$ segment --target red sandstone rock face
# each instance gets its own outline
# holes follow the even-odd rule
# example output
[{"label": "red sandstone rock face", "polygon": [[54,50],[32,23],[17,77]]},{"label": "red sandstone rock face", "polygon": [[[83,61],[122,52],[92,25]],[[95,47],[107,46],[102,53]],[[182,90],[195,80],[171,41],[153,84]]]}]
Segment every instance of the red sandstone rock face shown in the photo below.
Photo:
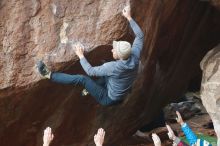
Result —
[{"label": "red sandstone rock face", "polygon": [[[4,96],[8,93],[8,88],[15,88],[26,87],[39,81],[40,77],[36,74],[36,70],[34,67],[36,60],[43,58],[46,61],[50,63],[58,69],[69,64],[74,64],[77,58],[76,58],[73,50],[69,47],[68,43],[71,42],[81,41],[85,45],[88,52],[98,46],[102,45],[111,44],[112,40],[118,39],[125,34],[126,23],[121,16],[121,11],[124,1],[119,2],[115,0],[110,2],[106,1],[87,0],[81,1],[40,1],[36,0],[28,2],[24,1],[9,1],[3,0],[1,3],[1,41],[1,61],[2,59],[1,68],[1,95]],[[61,65],[57,66],[55,65],[59,63],[65,63]],[[9,94],[13,94],[12,90]],[[3,90],[6,90],[5,95]]]},{"label": "red sandstone rock face", "polygon": [[52,69],[62,71],[69,73],[83,73],[81,68],[74,53],[70,48],[68,42],[73,41],[80,41],[84,43],[88,52],[88,59],[93,65],[98,64],[98,60],[111,57],[109,44],[111,44],[112,40],[123,38],[131,38],[132,34],[127,28],[127,22],[121,15],[121,10],[126,0],[98,1],[100,0],[66,1],[49,0],[39,1],[35,0],[31,1],[11,1],[1,0],[0,5],[0,89],[0,144],[6,146],[38,146],[42,145],[42,131],[47,126],[51,126],[55,134],[55,139],[52,145],[56,146],[65,145],[92,145],[94,132],[100,127],[106,128],[106,145],[117,144],[123,139],[131,135],[140,127],[151,120],[161,107],[171,100],[177,98],[185,91],[191,79],[194,75],[194,69],[199,68],[199,63],[206,52],[218,43],[220,35],[220,31],[219,27],[220,21],[219,12],[208,2],[193,0],[168,0],[164,1],[152,0],[142,0],[140,1],[132,0],[132,10],[134,19],[139,23],[145,34],[145,45],[142,55],[142,61],[144,65],[144,69],[134,85],[132,92],[126,99],[123,104],[111,107],[102,107],[95,102],[93,98],[89,97],[80,97],[81,87],[77,87],[58,85],[41,79],[36,70],[35,65],[36,60],[43,58]]}]

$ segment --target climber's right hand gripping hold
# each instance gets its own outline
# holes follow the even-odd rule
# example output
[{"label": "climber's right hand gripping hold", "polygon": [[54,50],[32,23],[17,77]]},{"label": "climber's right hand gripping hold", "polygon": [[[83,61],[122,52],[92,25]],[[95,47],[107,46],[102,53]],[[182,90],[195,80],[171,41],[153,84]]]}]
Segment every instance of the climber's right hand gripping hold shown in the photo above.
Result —
[{"label": "climber's right hand gripping hold", "polygon": [[75,51],[76,55],[80,58],[78,59],[84,58],[84,46],[83,48],[82,44],[79,44],[79,43],[75,45]]}]

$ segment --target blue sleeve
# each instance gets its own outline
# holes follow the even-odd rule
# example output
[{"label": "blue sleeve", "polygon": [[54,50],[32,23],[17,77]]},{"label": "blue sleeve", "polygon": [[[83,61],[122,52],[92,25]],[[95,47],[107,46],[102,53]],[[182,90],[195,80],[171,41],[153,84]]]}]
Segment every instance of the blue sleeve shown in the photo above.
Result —
[{"label": "blue sleeve", "polygon": [[138,60],[140,57],[140,53],[143,47],[144,41],[144,34],[143,32],[136,22],[135,22],[132,18],[129,22],[132,29],[135,35],[135,37],[132,47],[132,54],[134,54],[137,58],[138,56]]},{"label": "blue sleeve", "polygon": [[191,145],[195,144],[197,141],[197,137],[188,125],[189,124],[184,123],[181,127],[183,132],[184,132],[185,135],[187,140],[190,144]]},{"label": "blue sleeve", "polygon": [[100,66],[92,67],[88,61],[87,61],[85,57],[81,59],[80,60],[81,65],[86,73],[90,76],[111,76],[113,73],[114,67],[114,65],[115,67],[114,62],[109,62],[104,64]]}]

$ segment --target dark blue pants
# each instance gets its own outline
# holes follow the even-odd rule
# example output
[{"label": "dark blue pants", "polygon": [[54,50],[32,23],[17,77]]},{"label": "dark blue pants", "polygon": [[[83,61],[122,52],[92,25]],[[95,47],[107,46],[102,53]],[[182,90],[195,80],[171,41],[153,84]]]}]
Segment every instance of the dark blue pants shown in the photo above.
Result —
[{"label": "dark blue pants", "polygon": [[106,87],[104,78],[102,78],[96,81],[92,80],[90,77],[82,75],[71,75],[63,73],[52,73],[51,76],[51,80],[55,82],[64,84],[81,85],[85,87],[85,88],[96,100],[98,102],[102,105],[111,105],[116,103],[119,101],[115,101],[108,97],[108,91]]}]

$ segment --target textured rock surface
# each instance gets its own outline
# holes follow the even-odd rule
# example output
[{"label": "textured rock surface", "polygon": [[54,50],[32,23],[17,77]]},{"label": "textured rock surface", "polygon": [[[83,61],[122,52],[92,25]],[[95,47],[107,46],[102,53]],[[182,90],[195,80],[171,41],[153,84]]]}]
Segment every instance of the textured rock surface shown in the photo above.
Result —
[{"label": "textured rock surface", "polygon": [[53,65],[58,69],[62,67],[55,64],[62,63],[71,64],[75,62],[76,60],[74,52],[69,46],[69,42],[81,41],[86,47],[87,51],[90,51],[96,47],[102,45],[110,44],[113,39],[117,39],[123,36],[125,32],[126,24],[121,16],[121,8],[124,1],[99,1],[95,0],[73,1],[68,1],[66,0],[61,2],[56,0],[52,1],[43,1],[35,0],[27,2],[22,0],[18,1],[9,1],[3,0],[1,3],[1,12],[0,16],[1,20],[1,56],[1,85],[0,87],[2,96],[6,96],[2,90],[6,90],[6,95],[10,89],[10,94],[12,94],[11,88],[15,88],[26,87],[40,80],[35,71],[34,65],[37,59],[41,59],[42,58],[49,62],[53,62]]},{"label": "textured rock surface", "polygon": [[216,133],[218,137],[218,145],[220,145],[220,45],[219,45],[212,50],[208,52],[204,58],[201,63],[201,67],[203,71],[203,76],[202,83],[201,88],[202,86],[201,93],[201,97],[204,105],[207,111],[211,117],[215,128]]},{"label": "textured rock surface", "polygon": [[23,0],[15,1],[0,0],[0,7],[0,127],[0,144],[6,146],[40,146],[42,143],[42,131],[47,126],[51,126],[55,133],[56,137],[52,145],[56,146],[67,145],[93,145],[93,136],[96,130],[100,127],[106,128],[106,145],[116,144],[132,135],[136,130],[144,125],[152,119],[162,106],[171,100],[178,98],[186,89],[190,81],[195,75],[195,70],[199,68],[199,63],[208,50],[212,48],[218,43],[220,35],[220,16],[214,5],[206,1],[192,0],[166,0],[162,1],[154,0],[142,0],[140,1],[132,0],[132,12],[135,19],[139,23],[145,34],[145,45],[142,55],[142,61],[144,65],[144,69],[134,85],[132,92],[121,105],[110,107],[101,107],[90,97],[80,97],[81,87],[77,87],[58,85],[42,79],[38,75],[34,66],[36,61],[41,57],[45,60],[51,69],[62,71],[68,73],[83,73],[75,55],[69,46],[69,42],[82,41],[85,45],[88,52],[88,59],[93,65],[99,64],[99,60],[111,57],[110,50],[112,40],[121,38],[132,39],[132,34],[128,29],[126,20],[121,15],[121,10],[126,0],[85,0],[79,1],[75,0],[71,1],[65,0],[61,1],[55,0],[39,0],[25,1]]}]

